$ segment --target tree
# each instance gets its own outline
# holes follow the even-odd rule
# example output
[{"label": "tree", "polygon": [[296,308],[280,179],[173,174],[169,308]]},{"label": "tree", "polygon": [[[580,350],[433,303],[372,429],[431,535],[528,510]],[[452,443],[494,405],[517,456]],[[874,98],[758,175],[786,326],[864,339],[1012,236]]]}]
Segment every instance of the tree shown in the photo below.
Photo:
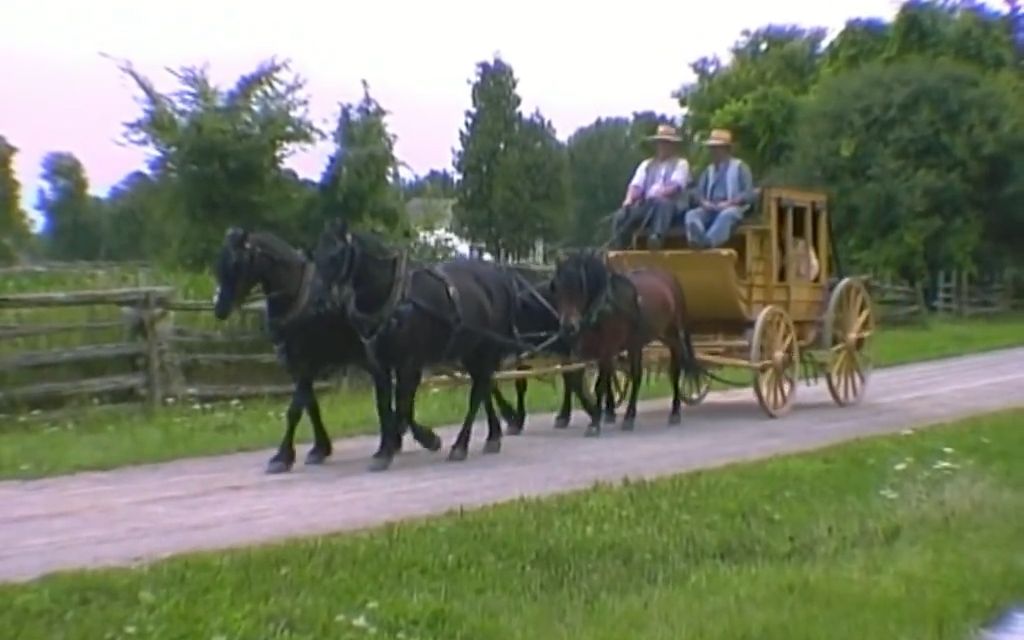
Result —
[{"label": "tree", "polygon": [[21,196],[20,185],[14,172],[13,161],[18,149],[7,141],[5,137],[0,134],[0,263],[13,261],[17,249],[23,247],[30,235],[30,230],[27,217],[21,206]]},{"label": "tree", "polygon": [[88,192],[88,182],[83,165],[73,154],[65,152],[53,152],[46,155],[42,162],[42,179],[44,186],[38,192],[37,207],[45,217],[44,235],[48,253],[55,258],[69,260],[85,260],[98,258],[102,232],[100,228],[96,201]]},{"label": "tree", "polygon": [[320,182],[320,199],[321,217],[328,219],[338,215],[345,215],[351,223],[380,232],[391,233],[406,227],[399,186],[396,179],[398,164],[394,151],[395,137],[388,131],[385,119],[388,112],[370,95],[368,84],[363,81],[363,98],[356,104],[342,104],[334,138],[336,150],[331,157]]},{"label": "tree", "polygon": [[186,67],[171,72],[181,88],[170,94],[159,93],[150,80],[125,63],[120,66],[141,92],[142,116],[126,125],[127,140],[153,152],[150,166],[155,178],[168,185],[167,222],[174,225],[174,233],[163,234],[167,250],[176,262],[193,267],[210,265],[226,226],[239,225],[270,230],[289,236],[306,226],[301,217],[304,200],[301,183],[282,169],[282,162],[290,153],[312,143],[320,135],[309,119],[303,79],[291,74],[288,63],[271,59],[242,77],[227,90],[213,85],[205,68]]},{"label": "tree", "polygon": [[164,186],[144,171],[133,171],[112,188],[100,207],[100,215],[104,232],[100,250],[100,257],[113,260],[143,260],[160,250],[160,241],[164,237],[163,230],[174,226],[165,224]]},{"label": "tree", "polygon": [[568,230],[569,222],[568,158],[565,147],[558,139],[552,125],[538,110],[528,118],[521,120],[499,163],[494,194],[493,207],[498,216],[495,227],[501,235],[499,247],[502,252],[516,258],[529,254],[538,239],[560,237]]},{"label": "tree", "polygon": [[940,268],[974,268],[984,248],[1002,247],[1008,256],[1019,249],[1024,223],[1018,204],[1024,193],[1024,125],[1021,116],[1019,84],[1005,85],[996,77],[981,75],[961,62],[916,58],[887,65],[878,63],[826,80],[801,113],[795,160],[804,181],[827,187],[835,194],[832,207],[835,236],[860,264],[888,270],[913,279]]},{"label": "tree", "polygon": [[470,240],[483,243],[491,255],[500,256],[502,246],[502,230],[508,222],[502,218],[515,212],[497,210],[497,193],[501,187],[501,181],[510,179],[510,172],[506,170],[503,178],[501,165],[505,160],[505,152],[513,145],[521,119],[519,108],[521,101],[516,91],[517,83],[512,67],[496,56],[492,61],[480,62],[477,66],[476,79],[472,87],[472,108],[466,112],[464,128],[460,132],[460,149],[455,153],[454,168],[459,177],[455,207],[453,212],[456,231]]},{"label": "tree", "polygon": [[686,112],[684,129],[692,136],[704,133],[714,127],[724,127],[732,130],[737,140],[737,151],[750,165],[756,177],[781,162],[789,151],[798,99],[809,91],[817,80],[823,42],[827,31],[821,28],[808,29],[787,25],[771,25],[752,31],[745,31],[731,49],[732,59],[727,65],[716,57],[699,59],[690,66],[697,79],[675,93]]},{"label": "tree", "polygon": [[454,198],[456,194],[456,181],[454,176],[446,170],[431,169],[425,176],[415,178],[405,183],[402,190],[406,199],[417,197],[442,198]]}]

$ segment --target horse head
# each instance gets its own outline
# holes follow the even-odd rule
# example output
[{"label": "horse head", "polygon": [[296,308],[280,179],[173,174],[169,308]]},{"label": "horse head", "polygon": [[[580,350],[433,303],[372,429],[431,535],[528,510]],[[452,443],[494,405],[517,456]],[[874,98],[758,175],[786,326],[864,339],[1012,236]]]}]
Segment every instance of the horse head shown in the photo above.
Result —
[{"label": "horse head", "polygon": [[314,260],[324,282],[335,295],[341,298],[340,303],[345,304],[352,293],[353,282],[358,262],[358,246],[344,219],[338,218],[326,223],[317,243],[314,253]]},{"label": "horse head", "polygon": [[255,272],[255,260],[257,251],[252,242],[248,230],[236,227],[227,229],[223,243],[218,255],[214,269],[217,287],[214,299],[214,313],[217,319],[226,319],[231,313],[249,294],[258,282],[258,276]]},{"label": "horse head", "polygon": [[572,251],[557,258],[555,273],[551,281],[551,288],[562,329],[573,336],[581,330],[585,318],[607,286],[608,280],[608,272],[604,262],[596,253],[588,251]]}]

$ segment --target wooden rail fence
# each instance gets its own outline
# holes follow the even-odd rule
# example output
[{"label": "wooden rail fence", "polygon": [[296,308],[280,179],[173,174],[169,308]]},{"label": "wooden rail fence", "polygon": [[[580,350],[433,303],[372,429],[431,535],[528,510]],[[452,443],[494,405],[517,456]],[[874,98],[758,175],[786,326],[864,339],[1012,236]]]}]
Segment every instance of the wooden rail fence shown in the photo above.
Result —
[{"label": "wooden rail fence", "polygon": [[[259,299],[242,306],[230,321],[214,321],[212,301],[179,300],[172,287],[156,286],[67,292],[0,294],[0,415],[39,409],[57,409],[84,401],[108,404],[141,401],[155,408],[171,398],[200,402],[291,393],[292,387],[262,330],[263,303]],[[1013,277],[974,279],[951,273],[941,275],[932,290],[932,301],[924,285],[913,286],[876,275],[869,281],[883,324],[917,320],[933,310],[965,316],[1008,311],[1020,307]],[[105,309],[106,315],[70,322],[59,310],[73,308]],[[319,389],[361,381],[345,372],[338,381],[318,383]],[[59,344],[66,334],[78,334],[86,344]],[[49,373],[62,370],[64,379],[54,380]],[[209,371],[220,371],[220,379],[209,379]],[[459,382],[459,375],[438,381]]]}]

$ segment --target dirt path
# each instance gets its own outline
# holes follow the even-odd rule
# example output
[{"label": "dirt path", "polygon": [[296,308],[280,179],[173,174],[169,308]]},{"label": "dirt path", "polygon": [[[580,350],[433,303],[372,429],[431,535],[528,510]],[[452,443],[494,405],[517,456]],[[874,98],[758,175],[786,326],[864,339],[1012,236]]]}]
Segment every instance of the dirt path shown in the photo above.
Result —
[{"label": "dirt path", "polygon": [[[364,471],[376,439],[364,437],[338,441],[333,461],[320,468],[297,467],[289,476],[265,476],[262,469],[269,451],[179,461],[38,480],[0,482],[0,581],[17,581],[68,568],[126,565],[193,550],[222,548],[294,536],[358,528],[516,498],[557,493],[628,477],[650,477],[814,448],[862,436],[897,431],[913,425],[1024,404],[1024,347],[980,355],[893,368],[876,372],[864,404],[843,410],[834,406],[823,388],[800,387],[795,412],[780,420],[764,419],[749,389],[712,394],[703,406],[685,412],[683,426],[666,428],[667,403],[662,400],[643,403],[637,431],[627,434],[610,427],[600,439],[583,439],[580,414],[569,431],[553,431],[551,414],[535,416],[521,438],[506,437],[501,455],[481,456],[483,429],[478,430],[467,463],[445,463],[443,453],[404,453],[388,473],[374,474]],[[447,445],[452,441],[452,429],[440,430]]]}]

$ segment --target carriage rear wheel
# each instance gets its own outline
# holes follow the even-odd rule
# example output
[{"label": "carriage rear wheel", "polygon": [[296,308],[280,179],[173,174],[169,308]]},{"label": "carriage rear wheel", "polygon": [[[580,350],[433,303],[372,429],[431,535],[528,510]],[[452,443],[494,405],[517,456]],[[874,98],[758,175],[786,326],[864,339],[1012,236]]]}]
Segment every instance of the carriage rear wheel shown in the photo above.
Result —
[{"label": "carriage rear wheel", "polygon": [[696,372],[685,372],[680,379],[680,395],[683,402],[689,406],[698,406],[707,396],[711,387],[711,379],[704,370]]},{"label": "carriage rear wheel", "polygon": [[795,396],[800,365],[798,340],[794,326],[787,313],[777,306],[768,306],[761,311],[756,320],[750,351],[750,362],[754,368],[753,383],[755,394],[763,410],[771,417],[779,417],[789,412]]},{"label": "carriage rear wheel", "polygon": [[838,406],[856,405],[863,397],[872,368],[871,338],[875,328],[875,321],[870,296],[863,281],[858,278],[845,278],[837,286],[831,296],[825,319],[824,335],[828,342],[829,356],[826,373],[826,381],[829,392]]}]

